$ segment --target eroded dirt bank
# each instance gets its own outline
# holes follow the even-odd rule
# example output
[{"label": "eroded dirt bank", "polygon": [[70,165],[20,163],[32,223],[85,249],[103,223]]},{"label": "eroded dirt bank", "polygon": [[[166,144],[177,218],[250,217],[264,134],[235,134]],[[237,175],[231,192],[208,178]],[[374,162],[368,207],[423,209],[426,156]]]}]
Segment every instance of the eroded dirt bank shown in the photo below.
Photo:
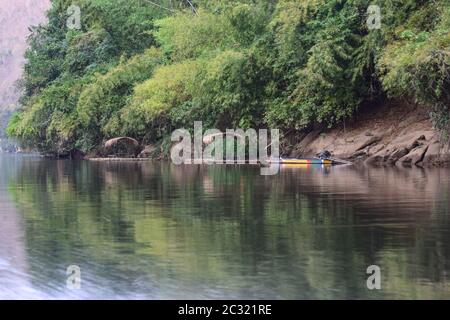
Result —
[{"label": "eroded dirt bank", "polygon": [[323,150],[328,150],[336,157],[349,160],[358,163],[363,163],[375,165],[430,166],[450,166],[450,150],[449,143],[443,143],[438,134],[433,128],[426,108],[397,102],[391,102],[382,106],[366,106],[352,121],[332,129],[317,129],[304,136],[291,136],[286,139],[284,153],[294,157],[315,155]]}]

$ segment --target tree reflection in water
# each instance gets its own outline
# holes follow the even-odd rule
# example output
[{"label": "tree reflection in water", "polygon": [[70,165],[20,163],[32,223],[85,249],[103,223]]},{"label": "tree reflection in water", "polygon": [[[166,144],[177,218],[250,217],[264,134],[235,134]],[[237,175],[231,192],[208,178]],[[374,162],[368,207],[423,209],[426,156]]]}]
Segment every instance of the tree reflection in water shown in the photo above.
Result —
[{"label": "tree reflection in water", "polygon": [[[81,162],[22,159],[13,162],[6,160],[17,172],[1,185],[7,185],[9,195],[16,203],[24,228],[24,248],[29,267],[24,271],[31,279],[33,287],[55,297],[74,294],[80,297],[213,298],[288,298],[292,299],[339,298],[450,298],[446,276],[449,271],[450,247],[449,194],[450,177],[448,169],[352,168],[283,168],[278,176],[260,177],[258,167],[244,166],[173,166],[167,163]],[[83,284],[79,293],[68,292],[65,288],[65,268],[71,264],[79,264],[82,270]],[[382,268],[382,291],[369,291],[366,287],[366,268],[373,263]]]}]

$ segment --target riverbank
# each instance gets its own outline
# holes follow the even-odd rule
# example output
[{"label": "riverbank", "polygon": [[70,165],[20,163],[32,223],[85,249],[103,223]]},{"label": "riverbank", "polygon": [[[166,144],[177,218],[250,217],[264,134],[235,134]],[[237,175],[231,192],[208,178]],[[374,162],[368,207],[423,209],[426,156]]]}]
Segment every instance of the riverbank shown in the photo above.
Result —
[{"label": "riverbank", "polygon": [[324,150],[328,150],[336,157],[359,163],[382,166],[450,166],[450,148],[448,143],[443,143],[441,138],[434,129],[426,108],[410,104],[398,102],[391,102],[380,106],[365,106],[352,120],[331,129],[317,129],[305,134],[292,134],[283,140],[283,153],[293,157],[306,156],[312,156]]},{"label": "riverbank", "polygon": [[[349,161],[353,163],[378,166],[403,166],[407,167],[416,166],[423,167],[438,166],[445,167],[450,166],[450,144],[442,142],[441,136],[434,130],[427,108],[403,102],[391,101],[380,106],[368,105],[361,108],[352,119],[333,128],[318,128],[309,132],[291,132],[282,139],[280,152],[283,157],[291,157],[298,158],[314,156],[327,149],[333,157]],[[158,144],[137,147],[138,152],[134,155],[119,157],[111,157],[111,150],[101,147],[87,155],[76,150],[57,157],[61,158],[83,159],[93,161],[111,161],[115,162],[159,160],[169,160],[169,153],[170,147]]]},{"label": "riverbank", "polygon": [[[281,156],[298,158],[314,156],[324,150],[330,151],[333,157],[343,159],[353,163],[377,166],[403,166],[407,167],[416,166],[422,167],[439,166],[445,167],[450,166],[450,144],[442,142],[442,138],[434,129],[427,108],[404,102],[393,101],[380,105],[366,105],[358,111],[354,118],[338,126],[329,129],[318,128],[307,133],[293,132],[285,136],[281,143]],[[167,158],[162,150],[150,145],[145,147],[144,151],[138,156],[143,158],[160,159]]]}]

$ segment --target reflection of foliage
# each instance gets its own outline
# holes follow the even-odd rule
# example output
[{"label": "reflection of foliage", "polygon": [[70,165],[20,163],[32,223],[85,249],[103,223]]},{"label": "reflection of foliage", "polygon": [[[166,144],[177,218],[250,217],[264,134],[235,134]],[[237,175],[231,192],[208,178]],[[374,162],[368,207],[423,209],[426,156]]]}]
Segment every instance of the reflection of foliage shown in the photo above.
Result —
[{"label": "reflection of foliage", "polygon": [[[128,286],[136,279],[151,279],[154,275],[162,283],[176,278],[178,288],[185,286],[211,287],[224,285],[245,294],[257,295],[257,288],[261,287],[261,296],[292,298],[415,297],[419,298],[442,297],[440,292],[431,292],[428,284],[420,285],[412,280],[418,277],[426,281],[442,283],[450,257],[450,252],[438,243],[448,243],[448,234],[427,227],[416,229],[416,224],[401,226],[394,224],[379,225],[369,194],[361,198],[357,192],[351,205],[345,198],[331,197],[330,193],[339,194],[339,185],[330,191],[330,184],[320,172],[305,181],[302,172],[281,172],[280,176],[269,180],[260,176],[257,168],[193,167],[173,167],[165,164],[60,162],[53,163],[31,161],[24,162],[18,175],[10,180],[9,190],[25,214],[29,250],[45,252],[38,259],[52,257],[53,261],[36,261],[35,269],[49,263],[88,259],[92,265],[106,266],[96,271],[99,277],[109,278],[108,272],[124,273],[126,278],[116,285],[124,290],[136,290]],[[375,262],[383,266],[383,292],[376,294],[368,291],[365,286],[365,268]],[[366,187],[361,186],[359,172],[346,177],[346,183],[342,185],[350,196],[348,185],[355,185],[355,193]],[[436,208],[439,215],[434,218],[440,226],[449,225],[448,209]],[[417,217],[414,212],[401,219],[426,219],[418,224],[429,225],[422,209]],[[255,290],[250,293],[241,286],[247,285],[248,277],[254,279]],[[400,176],[393,178],[397,183]]]}]

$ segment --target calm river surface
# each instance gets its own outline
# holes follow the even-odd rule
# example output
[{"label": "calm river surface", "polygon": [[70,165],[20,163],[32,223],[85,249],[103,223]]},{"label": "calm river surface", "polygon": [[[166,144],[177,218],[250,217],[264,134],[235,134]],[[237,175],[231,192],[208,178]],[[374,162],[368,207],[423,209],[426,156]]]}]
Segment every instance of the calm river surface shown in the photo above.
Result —
[{"label": "calm river surface", "polygon": [[[328,299],[429,298],[450,299],[450,169],[349,168],[283,168],[277,176],[262,177],[258,167],[244,166],[174,166],[167,163],[104,163],[46,160],[33,157],[0,155],[0,298],[105,299],[216,299]],[[368,291],[366,268],[377,264],[381,269],[381,290]],[[68,289],[66,270],[72,264],[81,268],[81,289]]]}]

